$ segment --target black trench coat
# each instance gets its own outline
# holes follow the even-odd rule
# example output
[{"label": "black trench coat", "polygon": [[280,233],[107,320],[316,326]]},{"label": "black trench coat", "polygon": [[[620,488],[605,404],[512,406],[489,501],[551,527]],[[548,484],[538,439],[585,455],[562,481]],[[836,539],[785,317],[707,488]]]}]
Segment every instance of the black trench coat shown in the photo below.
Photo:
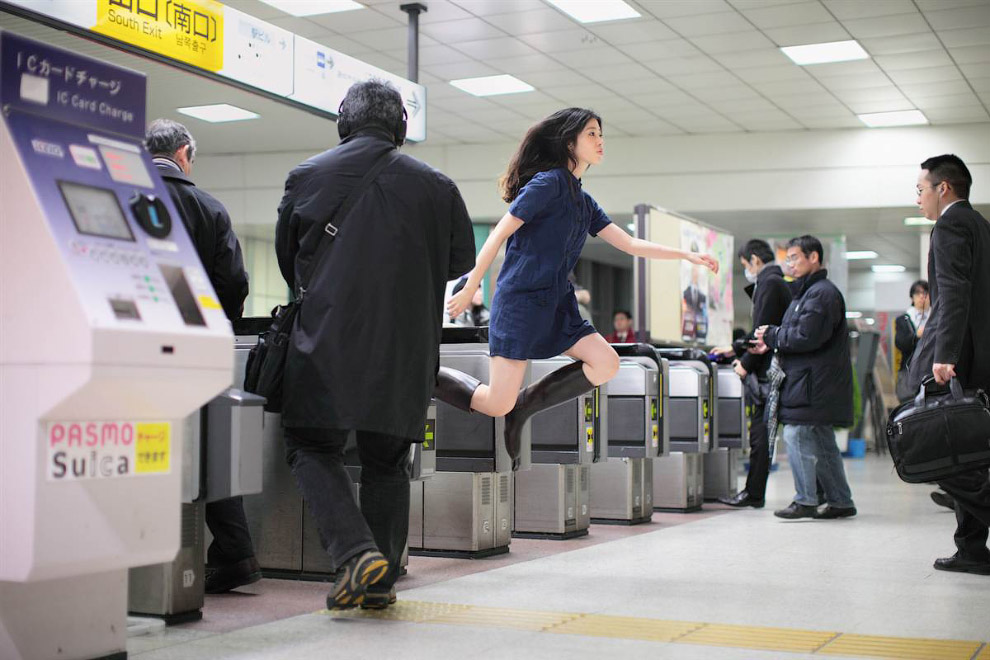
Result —
[{"label": "black trench coat", "polygon": [[[439,359],[445,283],[468,272],[475,263],[474,233],[467,209],[455,184],[441,173],[408,155],[401,155],[387,166],[354,206],[325,257],[305,285],[306,293],[289,348],[284,377],[283,425],[290,427],[363,430],[422,441],[427,408],[434,386]],[[276,251],[281,272],[293,292],[304,274],[330,216],[380,155],[395,148],[387,132],[367,127],[354,133],[336,147],[307,160],[289,173],[276,227]]]}]

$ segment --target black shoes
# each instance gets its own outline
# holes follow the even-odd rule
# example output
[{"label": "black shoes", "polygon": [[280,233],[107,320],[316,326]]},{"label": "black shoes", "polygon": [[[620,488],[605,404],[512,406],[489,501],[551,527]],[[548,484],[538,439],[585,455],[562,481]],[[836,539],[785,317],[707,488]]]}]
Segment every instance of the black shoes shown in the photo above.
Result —
[{"label": "black shoes", "polygon": [[367,588],[382,579],[388,571],[388,561],[378,550],[368,550],[352,558],[346,562],[337,570],[335,582],[326,600],[328,610],[350,609],[362,604],[366,596]]},{"label": "black shoes", "polygon": [[752,498],[748,492],[744,490],[733,496],[720,496],[716,501],[729,506],[739,508],[750,507],[759,509],[765,507],[765,500]]},{"label": "black shoes", "polygon": [[512,470],[517,470],[520,462],[521,440],[520,436],[525,423],[534,414],[575,398],[595,388],[583,373],[583,362],[575,361],[547,375],[520,391],[514,408],[505,417],[505,432],[504,439],[507,452],[512,459]]},{"label": "black shoes", "polygon": [[977,561],[961,558],[957,553],[951,557],[935,559],[934,568],[937,570],[944,571],[968,573],[982,575],[990,575],[990,562],[984,561]]},{"label": "black shoes", "polygon": [[955,500],[949,495],[941,491],[933,491],[930,495],[933,502],[939,506],[947,508],[951,510],[955,510]]},{"label": "black shoes", "polygon": [[784,519],[792,520],[806,518],[818,518],[817,506],[803,505],[793,502],[789,506],[784,509],[778,510],[774,512],[774,516]]},{"label": "black shoes", "polygon": [[218,594],[230,591],[238,587],[247,585],[259,581],[262,576],[259,565],[256,558],[252,556],[236,563],[217,567],[206,566],[204,584],[205,594]]},{"label": "black shoes", "polygon": [[817,518],[822,519],[835,519],[852,517],[856,515],[857,511],[855,507],[835,507],[831,505],[827,505],[818,513]]},{"label": "black shoes", "polygon": [[437,375],[437,385],[434,391],[434,395],[437,399],[466,412],[471,412],[471,400],[476,389],[481,385],[480,381],[463,372],[445,367],[439,367]]},{"label": "black shoes", "polygon": [[370,588],[366,591],[364,599],[360,606],[362,609],[379,610],[383,610],[397,601],[396,591],[394,585],[390,590],[386,591],[374,590]]}]

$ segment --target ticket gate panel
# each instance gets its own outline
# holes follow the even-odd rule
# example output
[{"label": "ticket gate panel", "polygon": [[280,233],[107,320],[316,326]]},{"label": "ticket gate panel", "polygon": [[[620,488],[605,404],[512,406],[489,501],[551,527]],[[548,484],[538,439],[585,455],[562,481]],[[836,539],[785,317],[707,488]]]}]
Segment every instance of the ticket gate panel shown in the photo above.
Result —
[{"label": "ticket gate panel", "polygon": [[704,484],[704,500],[709,501],[716,500],[720,497],[730,497],[738,494],[738,480],[740,475],[741,449],[721,447],[703,456]]},{"label": "ticket gate panel", "polygon": [[670,440],[671,452],[706,453],[712,448],[712,422],[713,410],[710,398],[710,373],[707,368],[691,363],[674,361],[670,368],[670,400],[669,404]]},{"label": "ticket gate panel", "polygon": [[575,465],[543,464],[534,464],[531,470],[515,474],[515,487],[516,501],[514,535],[524,537],[573,538],[587,533],[587,527],[579,528],[578,523],[579,514],[578,493],[579,467]]},{"label": "ticket gate panel", "polygon": [[515,481],[514,477],[516,473],[499,473],[493,480],[496,490],[494,501],[495,538],[494,543],[495,549],[502,548],[508,549],[511,539],[514,522],[514,512],[513,508]]},{"label": "ticket gate panel", "polygon": [[[496,550],[496,516],[495,511],[497,475],[492,473],[450,472],[440,471],[423,484],[423,547],[410,549],[413,555],[424,551],[477,553]],[[507,551],[508,542],[501,551]]]},{"label": "ticket gate panel", "polygon": [[578,470],[579,480],[576,509],[577,525],[577,529],[586,529],[590,526],[591,518],[591,466],[579,466]]},{"label": "ticket gate panel", "polygon": [[[591,468],[590,501],[590,512],[591,522],[597,524],[636,524],[651,521],[653,511],[644,509],[644,467],[647,459],[613,458],[605,462],[594,464]],[[652,481],[649,486],[652,501]]]},{"label": "ticket gate panel", "polygon": [[653,467],[654,499],[653,504],[654,510],[674,512],[688,512],[698,510],[702,507],[704,492],[704,473],[702,455],[696,452],[672,452],[670,455],[655,459]]},{"label": "ticket gate panel", "polygon": [[738,376],[730,366],[720,366],[718,372],[717,390],[718,394],[717,418],[718,430],[718,446],[741,449],[747,454],[749,448],[748,435],[749,425],[743,381]]}]

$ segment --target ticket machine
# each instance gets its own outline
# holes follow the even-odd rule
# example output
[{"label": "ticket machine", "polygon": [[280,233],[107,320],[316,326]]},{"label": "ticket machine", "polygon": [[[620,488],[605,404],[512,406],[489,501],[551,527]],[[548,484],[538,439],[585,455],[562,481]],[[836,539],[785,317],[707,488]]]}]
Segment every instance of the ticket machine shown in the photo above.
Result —
[{"label": "ticket machine", "polygon": [[694,511],[702,507],[704,493],[704,456],[710,452],[715,441],[712,436],[716,433],[714,419],[715,415],[712,370],[709,362],[691,353],[689,349],[659,349],[660,353],[670,359],[670,454],[656,461],[654,474],[655,482],[654,507],[660,510],[680,512]]},{"label": "ticket machine", "polygon": [[[531,470],[516,472],[514,488],[514,537],[565,539],[586,535],[591,521],[590,474],[592,465],[602,460],[602,434],[603,420],[607,419],[604,409],[607,403],[601,395],[600,388],[595,388],[586,394],[538,413],[531,418],[530,427],[532,442],[532,465]],[[537,380],[572,362],[572,358],[556,357],[531,361],[533,379]]]},{"label": "ticket machine", "polygon": [[[508,552],[513,526],[513,475],[510,458],[504,447],[504,417],[493,418],[477,412],[466,413],[440,401],[437,406],[436,471],[432,478],[423,482],[421,489],[413,488],[410,515],[410,553],[416,555],[459,556],[480,557]],[[486,328],[449,328],[444,328],[440,356],[441,365],[462,371],[485,383],[489,381],[489,357]],[[529,470],[531,463],[530,423],[522,431],[521,470]],[[417,537],[420,529],[422,536],[422,546],[411,545]],[[527,366],[523,387],[528,384],[532,373]]]},{"label": "ticket machine", "polygon": [[230,385],[232,377],[231,328],[149,154],[144,149],[146,83],[142,74],[0,31],[0,301],[0,657],[36,660],[125,656],[128,568],[173,560],[180,546],[180,467],[183,461],[183,419]]},{"label": "ticket machine", "polygon": [[717,374],[717,446],[704,458],[704,500],[713,500],[725,496],[734,496],[738,491],[741,457],[749,453],[749,421],[746,407],[743,383],[730,365],[720,365]]},{"label": "ticket machine", "polygon": [[619,372],[604,388],[607,392],[608,415],[607,428],[608,461],[594,465],[592,472],[592,519],[594,523],[635,524],[651,521],[654,504],[654,459],[665,454],[668,438],[664,414],[667,385],[667,364],[650,346],[642,344],[615,345],[621,358]]}]

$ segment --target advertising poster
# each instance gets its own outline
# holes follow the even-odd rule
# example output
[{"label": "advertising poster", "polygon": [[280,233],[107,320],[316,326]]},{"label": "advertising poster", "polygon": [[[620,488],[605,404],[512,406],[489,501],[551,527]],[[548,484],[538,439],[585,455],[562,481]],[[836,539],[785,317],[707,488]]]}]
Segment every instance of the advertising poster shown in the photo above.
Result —
[{"label": "advertising poster", "polygon": [[[708,343],[709,272],[700,266],[694,265],[686,261],[680,261],[681,317],[681,339],[686,342]],[[708,232],[697,224],[682,219],[680,224],[681,232],[681,249],[697,253],[704,252],[706,243],[704,234]]]}]

